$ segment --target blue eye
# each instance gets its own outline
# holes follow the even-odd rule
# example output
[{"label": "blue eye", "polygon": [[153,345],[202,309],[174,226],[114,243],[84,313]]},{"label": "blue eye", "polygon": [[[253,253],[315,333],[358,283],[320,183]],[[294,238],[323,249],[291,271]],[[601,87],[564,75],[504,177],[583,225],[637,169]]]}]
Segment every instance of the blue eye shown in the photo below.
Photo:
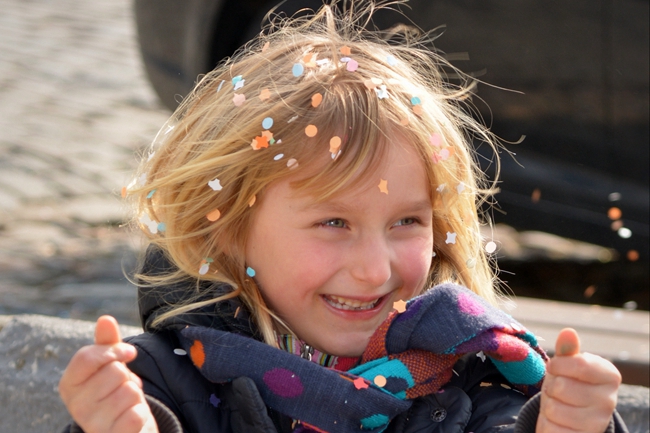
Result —
[{"label": "blue eye", "polygon": [[403,226],[415,224],[418,221],[414,218],[405,218],[400,220],[394,225],[399,226]]},{"label": "blue eye", "polygon": [[322,224],[323,226],[335,228],[345,228],[346,225],[344,220],[340,219],[329,219],[331,220],[324,221]]}]

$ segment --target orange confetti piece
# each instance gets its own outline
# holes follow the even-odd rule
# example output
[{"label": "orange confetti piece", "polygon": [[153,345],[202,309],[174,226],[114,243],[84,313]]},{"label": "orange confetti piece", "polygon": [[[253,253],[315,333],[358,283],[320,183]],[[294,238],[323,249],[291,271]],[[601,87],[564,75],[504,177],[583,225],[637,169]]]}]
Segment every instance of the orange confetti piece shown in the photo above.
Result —
[{"label": "orange confetti piece", "polygon": [[305,133],[308,137],[312,137],[316,136],[318,131],[316,126],[314,125],[308,125],[305,129]]},{"label": "orange confetti piece", "polygon": [[613,220],[617,220],[621,218],[622,216],[622,212],[619,208],[615,207],[611,207],[608,211],[608,213],[607,214],[609,219]]},{"label": "orange confetti piece", "polygon": [[273,137],[273,133],[271,131],[267,130],[263,131],[262,131],[261,135],[262,137],[267,139],[267,142],[270,142]]},{"label": "orange confetti piece", "polygon": [[323,99],[323,95],[321,93],[317,93],[313,95],[311,99],[311,103],[312,107],[316,108],[317,107],[320,105]]},{"label": "orange confetti piece", "polygon": [[262,135],[254,138],[251,143],[251,147],[255,150],[258,150],[262,148],[268,148],[269,146],[269,140],[266,136]]},{"label": "orange confetti piece", "polygon": [[531,196],[531,201],[534,203],[538,203],[541,197],[541,191],[539,188],[535,188],[532,193]]},{"label": "orange confetti piece", "polygon": [[419,104],[412,107],[412,111],[417,115],[422,115],[423,111],[423,109],[421,105]]},{"label": "orange confetti piece", "polygon": [[122,187],[121,192],[121,197],[124,198],[127,196],[127,187],[123,186],[125,187]]},{"label": "orange confetti piece", "polygon": [[388,194],[387,181],[388,180],[380,179],[380,183],[379,183],[378,187],[381,193],[383,193]]},{"label": "orange confetti piece", "polygon": [[312,68],[316,67],[316,65],[317,53],[309,53],[303,57],[303,61],[305,64],[305,66]]},{"label": "orange confetti piece", "polygon": [[205,354],[202,342],[196,339],[190,349],[190,356],[194,365],[200,369],[203,365],[205,361]]},{"label": "orange confetti piece", "polygon": [[639,252],[635,250],[629,250],[626,255],[627,259],[632,262],[634,262],[638,260],[639,258]]},{"label": "orange confetti piece", "polygon": [[351,51],[350,47],[346,46],[342,46],[340,49],[340,53],[346,56],[347,56],[351,55]]},{"label": "orange confetti piece", "polygon": [[259,96],[260,100],[266,100],[270,99],[271,95],[271,93],[269,89],[267,88],[263,89],[262,89]]},{"label": "orange confetti piece", "polygon": [[369,386],[363,378],[359,377],[353,381],[353,382],[356,389],[360,390],[369,388]]},{"label": "orange confetti piece", "polygon": [[407,303],[403,300],[398,300],[393,303],[393,307],[398,313],[402,313],[407,310],[406,309]]},{"label": "orange confetti piece", "polygon": [[337,136],[335,136],[330,139],[330,153],[335,154],[339,151],[341,144],[341,138]]},{"label": "orange confetti piece", "polygon": [[253,195],[249,201],[248,203],[249,207],[251,207],[255,204],[256,200],[256,195]]},{"label": "orange confetti piece", "polygon": [[409,120],[408,118],[404,118],[400,121],[400,125],[405,126],[407,126],[409,124]]},{"label": "orange confetti piece", "polygon": [[207,214],[206,217],[209,221],[213,222],[218,220],[220,218],[221,214],[221,212],[217,209],[215,209]]},{"label": "orange confetti piece", "polygon": [[382,388],[387,384],[387,380],[384,376],[380,375],[377,375],[373,380],[374,384],[379,387]]},{"label": "orange confetti piece", "polygon": [[364,81],[364,85],[370,90],[374,90],[377,86],[381,85],[383,82],[381,79],[377,78],[372,78]]}]

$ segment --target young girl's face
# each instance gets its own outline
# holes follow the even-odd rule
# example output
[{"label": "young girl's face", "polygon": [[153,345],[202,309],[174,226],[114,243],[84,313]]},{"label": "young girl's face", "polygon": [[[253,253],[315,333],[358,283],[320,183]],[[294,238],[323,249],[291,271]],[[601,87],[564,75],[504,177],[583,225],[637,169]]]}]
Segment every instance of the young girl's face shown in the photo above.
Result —
[{"label": "young girl's face", "polygon": [[391,145],[382,165],[362,183],[354,182],[333,198],[320,203],[307,194],[298,194],[289,184],[299,177],[289,177],[271,184],[258,202],[246,247],[246,263],[256,271],[255,279],[268,305],[291,329],[304,342],[328,354],[340,356],[360,356],[367,345],[369,338],[393,308],[393,302],[408,299],[420,293],[426,281],[431,262],[433,243],[430,191],[424,166],[410,146],[398,140]]}]

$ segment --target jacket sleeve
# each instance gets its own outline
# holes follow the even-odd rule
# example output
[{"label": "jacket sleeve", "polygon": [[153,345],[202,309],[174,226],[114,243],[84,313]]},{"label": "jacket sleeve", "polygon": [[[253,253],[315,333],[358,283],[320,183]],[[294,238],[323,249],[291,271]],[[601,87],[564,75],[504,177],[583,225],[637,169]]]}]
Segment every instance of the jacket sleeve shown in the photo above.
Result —
[{"label": "jacket sleeve", "polygon": [[[164,405],[159,401],[152,397],[146,395],[145,397],[155,419],[158,427],[159,433],[184,433],[176,416]],[[66,426],[62,433],[85,433],[74,421],[70,425]]]},{"label": "jacket sleeve", "polygon": [[[540,408],[540,401],[541,395],[537,394],[524,405],[521,410],[515,426],[514,433],[534,433]],[[629,433],[625,424],[618,412],[614,411],[613,415],[607,428],[604,433]]]}]

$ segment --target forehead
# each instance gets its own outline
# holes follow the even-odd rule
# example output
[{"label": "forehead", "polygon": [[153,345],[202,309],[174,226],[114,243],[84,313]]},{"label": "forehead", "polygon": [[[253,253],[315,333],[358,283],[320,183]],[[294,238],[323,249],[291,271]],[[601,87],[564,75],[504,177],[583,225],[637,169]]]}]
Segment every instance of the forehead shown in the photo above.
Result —
[{"label": "forehead", "polygon": [[331,169],[331,165],[336,163],[328,154],[311,162],[301,172],[283,179],[289,187],[288,192],[295,197],[308,197],[315,203],[339,201],[343,198],[361,197],[368,194],[375,195],[379,198],[388,196],[392,199],[401,197],[406,198],[418,196],[430,201],[431,187],[427,169],[418,150],[404,138],[398,136],[391,140],[387,139],[382,143],[377,143],[377,153],[369,156],[356,165],[351,162],[346,163],[347,171]]}]

